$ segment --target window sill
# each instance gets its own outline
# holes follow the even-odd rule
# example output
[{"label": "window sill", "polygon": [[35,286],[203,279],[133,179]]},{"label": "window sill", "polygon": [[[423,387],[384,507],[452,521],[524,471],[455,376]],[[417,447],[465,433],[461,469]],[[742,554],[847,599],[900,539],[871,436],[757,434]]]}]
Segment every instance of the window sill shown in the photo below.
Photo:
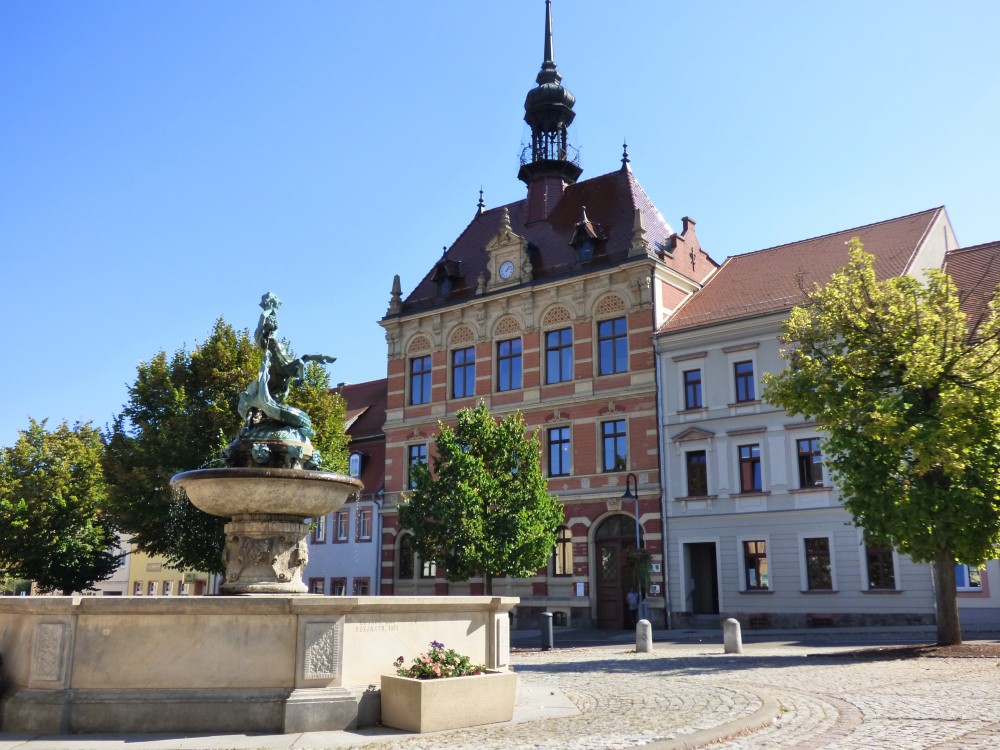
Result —
[{"label": "window sill", "polygon": [[675,498],[676,501],[700,501],[713,500],[717,499],[718,495],[693,495],[689,496],[684,496]]},{"label": "window sill", "polygon": [[753,596],[762,595],[771,595],[775,592],[773,590],[768,588],[769,589],[747,589],[739,591],[740,594],[744,594]]},{"label": "window sill", "polygon": [[904,591],[900,589],[867,589],[860,592],[864,595],[900,595],[904,593]]},{"label": "window sill", "polygon": [[821,485],[816,486],[795,488],[787,490],[789,494],[808,493],[814,493],[832,490],[833,486]]},{"label": "window sill", "polygon": [[741,492],[732,494],[732,497],[736,498],[753,497],[764,496],[768,496],[772,493],[770,491],[756,490],[750,490],[752,491]]}]

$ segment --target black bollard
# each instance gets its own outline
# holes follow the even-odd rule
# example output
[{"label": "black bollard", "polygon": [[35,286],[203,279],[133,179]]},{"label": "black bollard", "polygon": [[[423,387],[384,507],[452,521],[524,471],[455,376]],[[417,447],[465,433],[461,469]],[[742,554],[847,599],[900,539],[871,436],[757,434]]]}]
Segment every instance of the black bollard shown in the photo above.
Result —
[{"label": "black bollard", "polygon": [[544,611],[541,615],[541,650],[546,651],[552,649],[553,645],[553,613]]}]

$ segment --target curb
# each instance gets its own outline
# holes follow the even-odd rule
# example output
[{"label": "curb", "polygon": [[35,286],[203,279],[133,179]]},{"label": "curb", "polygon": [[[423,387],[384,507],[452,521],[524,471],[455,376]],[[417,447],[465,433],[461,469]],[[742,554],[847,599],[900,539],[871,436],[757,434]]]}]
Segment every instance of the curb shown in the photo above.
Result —
[{"label": "curb", "polygon": [[752,688],[740,687],[745,691],[757,696],[763,705],[750,715],[726,722],[710,729],[702,730],[669,740],[662,740],[646,744],[643,747],[649,750],[692,750],[747,734],[770,725],[780,714],[780,704],[771,695]]}]

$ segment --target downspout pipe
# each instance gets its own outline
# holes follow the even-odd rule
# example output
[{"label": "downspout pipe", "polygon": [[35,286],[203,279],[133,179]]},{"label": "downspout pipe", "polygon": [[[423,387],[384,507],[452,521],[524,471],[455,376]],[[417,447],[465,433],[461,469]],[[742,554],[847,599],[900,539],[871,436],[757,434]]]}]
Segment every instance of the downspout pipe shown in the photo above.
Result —
[{"label": "downspout pipe", "polygon": [[659,474],[662,545],[662,572],[666,622],[667,630],[672,629],[672,610],[671,606],[668,571],[669,567],[669,548],[667,504],[666,441],[662,418],[665,411],[662,377],[660,344],[657,334],[659,319],[659,304],[657,280],[654,272],[651,282],[653,306],[653,342],[655,385],[656,393],[655,402],[656,406],[655,413],[657,432],[657,450]]}]

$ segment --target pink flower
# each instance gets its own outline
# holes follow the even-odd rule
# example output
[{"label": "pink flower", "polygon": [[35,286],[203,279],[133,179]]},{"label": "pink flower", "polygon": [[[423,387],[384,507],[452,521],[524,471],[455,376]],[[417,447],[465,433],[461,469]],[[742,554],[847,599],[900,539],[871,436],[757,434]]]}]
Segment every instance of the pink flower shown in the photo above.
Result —
[{"label": "pink flower", "polygon": [[433,668],[433,672],[434,672],[436,676],[440,677],[441,675],[441,669],[439,665],[434,665]]},{"label": "pink flower", "polygon": [[431,660],[429,656],[425,653],[424,653],[420,655],[421,662],[425,664],[430,664]]}]

